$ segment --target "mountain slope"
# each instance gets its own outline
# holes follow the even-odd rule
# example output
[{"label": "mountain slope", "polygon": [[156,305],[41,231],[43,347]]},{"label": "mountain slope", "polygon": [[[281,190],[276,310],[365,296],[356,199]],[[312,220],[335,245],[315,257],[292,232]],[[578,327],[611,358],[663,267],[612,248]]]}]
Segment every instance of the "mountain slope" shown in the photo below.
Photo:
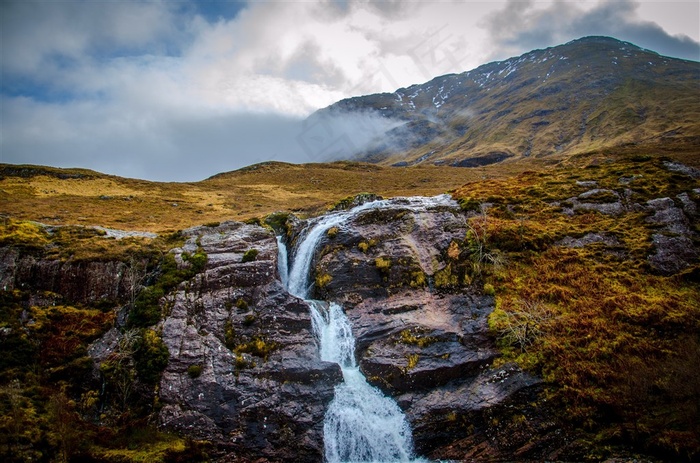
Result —
[{"label": "mountain slope", "polygon": [[504,61],[489,63],[467,72],[442,76],[423,84],[399,89],[393,93],[376,94],[343,100],[312,115],[310,119],[366,114],[393,120],[399,125],[381,134],[359,157],[363,160],[391,165],[442,164],[470,167],[521,158],[573,153],[613,146],[654,143],[681,139],[695,143],[700,135],[700,63],[665,57],[626,42],[606,37],[586,37],[556,47],[534,51]]}]

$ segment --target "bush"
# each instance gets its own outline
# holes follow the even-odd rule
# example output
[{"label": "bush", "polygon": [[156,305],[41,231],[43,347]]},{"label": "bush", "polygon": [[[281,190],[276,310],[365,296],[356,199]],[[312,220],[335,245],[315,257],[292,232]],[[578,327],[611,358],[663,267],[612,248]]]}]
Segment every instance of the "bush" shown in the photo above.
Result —
[{"label": "bush", "polygon": [[149,329],[144,329],[136,343],[136,349],[134,353],[135,367],[140,380],[148,384],[155,384],[159,381],[162,372],[168,364],[169,356],[169,352],[159,333]]},{"label": "bush", "polygon": [[382,273],[386,273],[390,270],[392,263],[390,258],[386,257],[377,257],[375,260],[375,264],[376,268],[380,270]]},{"label": "bush", "polygon": [[325,288],[332,280],[332,276],[329,274],[323,273],[316,275],[315,282],[317,287],[320,288]]},{"label": "bush", "polygon": [[153,285],[147,287],[139,293],[130,312],[128,322],[128,327],[148,327],[160,321],[161,317],[160,299],[168,292],[172,290],[184,281],[190,279],[203,270],[207,261],[207,256],[203,251],[199,250],[193,254],[183,253],[182,258],[191,265],[187,268],[179,268],[174,255],[169,253],[164,255],[158,267],[159,271],[158,277]]},{"label": "bush", "polygon": [[193,275],[203,271],[206,265],[208,259],[206,254],[202,251],[198,251],[191,255],[187,253],[183,253],[182,257],[184,261],[190,263],[190,272],[187,273]]},{"label": "bush", "polygon": [[242,261],[244,263],[255,261],[258,255],[259,251],[253,248],[248,250],[243,254]]},{"label": "bush", "polygon": [[264,220],[264,224],[273,229],[276,234],[288,234],[289,228],[288,222],[290,217],[290,214],[286,212],[276,212],[267,216]]},{"label": "bush", "polygon": [[191,365],[187,368],[187,372],[189,376],[193,379],[197,378],[201,375],[202,371],[202,366],[200,365]]},{"label": "bush", "polygon": [[278,348],[278,344],[260,336],[256,336],[251,341],[237,345],[233,350],[237,354],[248,353],[254,356],[260,357],[267,361],[269,354]]},{"label": "bush", "polygon": [[146,288],[139,294],[129,315],[128,321],[128,325],[132,327],[144,327],[156,324],[161,319],[161,309],[159,303],[160,298],[164,297],[164,291],[162,287],[158,286],[152,286]]}]

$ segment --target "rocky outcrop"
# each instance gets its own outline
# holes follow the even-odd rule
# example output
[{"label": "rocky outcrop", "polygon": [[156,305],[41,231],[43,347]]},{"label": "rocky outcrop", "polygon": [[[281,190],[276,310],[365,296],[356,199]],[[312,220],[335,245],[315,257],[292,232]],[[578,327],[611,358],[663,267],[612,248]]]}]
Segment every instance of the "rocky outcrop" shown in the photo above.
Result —
[{"label": "rocky outcrop", "polygon": [[[207,254],[208,261],[204,271],[167,298],[169,314],[161,324],[163,339],[171,355],[160,384],[160,399],[164,405],[160,413],[160,422],[165,427],[198,438],[212,441],[239,457],[294,461],[320,461],[323,449],[322,424],[326,406],[333,396],[334,386],[343,379],[338,365],[318,360],[308,308],[304,302],[289,295],[279,281],[277,269],[277,247],[274,235],[261,227],[236,223],[224,223],[217,227],[200,227],[184,231],[188,239],[183,248],[175,250],[176,256],[199,249]],[[258,251],[254,259],[242,257],[251,249]]]},{"label": "rocky outcrop", "polygon": [[645,220],[658,228],[658,232],[653,234],[654,253],[648,257],[650,265],[660,273],[670,275],[678,272],[694,264],[700,258],[700,254],[693,244],[694,233],[690,226],[688,217],[695,218],[696,208],[695,203],[686,193],[678,198],[683,207],[678,207],[672,198],[659,198],[648,201],[646,205],[651,214]]},{"label": "rocky outcrop", "polygon": [[[524,410],[536,401],[541,381],[513,366],[493,368],[493,361],[499,354],[488,332],[487,318],[493,309],[493,298],[463,286],[455,292],[434,286],[434,278],[450,266],[449,247],[463,241],[467,232],[466,216],[450,201],[426,202],[424,206],[396,200],[379,209],[362,212],[328,234],[320,244],[315,266],[317,296],[332,299],[344,305],[356,338],[358,362],[369,382],[395,398],[411,423],[417,454],[434,458],[465,458],[451,446],[470,435],[481,442],[489,441],[490,418],[502,416],[514,407]],[[543,457],[550,454],[538,447],[532,446],[521,453],[529,457]],[[512,444],[513,448],[503,453],[509,455],[529,442],[525,439]]]},{"label": "rocky outcrop", "polygon": [[[694,198],[700,193],[698,189],[678,194],[675,198],[667,197],[655,198],[642,203],[633,201],[635,194],[632,190],[626,189],[622,192],[598,188],[597,181],[577,181],[576,186],[586,188],[585,192],[561,202],[551,204],[560,207],[563,214],[572,215],[578,212],[595,211],[605,215],[620,216],[629,213],[639,212],[646,215],[644,221],[652,231],[650,238],[653,248],[647,259],[649,266],[660,274],[667,275],[676,274],[694,265],[700,257],[700,251],[697,245],[698,237],[694,227],[698,219],[698,206]],[[616,255],[623,258],[627,255],[623,244],[612,233],[589,233],[581,237],[565,237],[554,244],[558,246],[578,248],[597,243],[601,244],[607,249],[607,253]],[[698,170],[675,162],[664,162],[664,166],[671,171],[694,178],[698,177]],[[619,178],[620,185],[629,185],[641,175],[633,175]]]},{"label": "rocky outcrop", "polygon": [[0,266],[3,270],[0,274],[0,289],[7,291],[18,289],[28,291],[36,295],[43,292],[53,293],[68,302],[76,304],[94,304],[103,301],[115,302],[124,300],[128,297],[132,283],[129,278],[128,265],[119,261],[68,261],[57,259],[46,259],[22,252],[15,247],[2,247],[0,251]]}]

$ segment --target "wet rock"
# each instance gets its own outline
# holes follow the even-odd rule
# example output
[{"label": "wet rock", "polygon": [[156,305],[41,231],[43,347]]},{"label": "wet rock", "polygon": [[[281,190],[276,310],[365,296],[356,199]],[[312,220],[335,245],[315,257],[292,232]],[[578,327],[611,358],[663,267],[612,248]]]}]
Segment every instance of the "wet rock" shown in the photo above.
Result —
[{"label": "wet rock", "polygon": [[2,247],[0,251],[0,288],[4,290],[18,289],[34,292],[51,292],[61,295],[61,299],[67,303],[78,304],[94,304],[104,300],[113,301],[124,301],[128,297],[130,286],[128,275],[128,265],[118,261],[64,261],[56,259],[45,259],[24,253],[12,247]]},{"label": "wet rock", "polygon": [[432,283],[433,276],[449,264],[448,249],[452,243],[463,241],[467,231],[465,215],[449,203],[440,207],[418,207],[399,204],[389,204],[385,209],[359,214],[339,227],[331,236],[323,239],[314,267],[317,275],[331,275],[317,294],[343,304],[355,334],[357,361],[369,382],[394,398],[407,415],[412,427],[417,451],[419,455],[440,455],[465,436],[465,421],[480,424],[476,432],[485,432],[490,427],[488,416],[507,406],[526,407],[522,400],[532,400],[541,381],[512,366],[494,370],[490,366],[498,354],[493,338],[488,333],[487,317],[493,310],[493,299],[463,286],[454,291],[434,290]]},{"label": "wet rock", "polygon": [[320,244],[315,267],[315,275],[328,275],[332,278],[322,287],[315,286],[316,297],[333,299],[344,304],[352,305],[365,298],[386,297],[405,287],[422,288],[433,274],[447,266],[443,254],[452,241],[463,240],[467,230],[466,220],[457,204],[447,199],[435,200],[424,207],[407,199],[395,199],[380,209],[367,210],[343,225],[333,237],[326,237]]},{"label": "wet rock", "polygon": [[[205,270],[166,299],[171,311],[162,323],[162,337],[170,353],[169,363],[163,374],[160,385],[160,400],[164,405],[159,416],[161,426],[200,439],[206,439],[241,457],[258,458],[263,457],[276,460],[319,461],[323,452],[322,424],[326,406],[333,398],[334,386],[343,379],[338,365],[318,360],[317,349],[310,330],[311,324],[308,308],[304,302],[289,295],[280,284],[277,269],[277,246],[274,234],[260,227],[235,223],[224,223],[217,227],[199,227],[183,232],[189,237],[182,249],[175,250],[176,256],[201,248],[209,257]],[[243,262],[242,255],[251,248],[258,251],[255,261]],[[190,375],[192,365],[199,367],[197,375]]]},{"label": "wet rock", "polygon": [[655,249],[654,254],[650,255],[648,259],[651,266],[662,274],[671,275],[679,272],[697,263],[700,258],[700,254],[695,247],[693,241],[687,236],[669,236],[662,234],[653,234],[652,239]]}]

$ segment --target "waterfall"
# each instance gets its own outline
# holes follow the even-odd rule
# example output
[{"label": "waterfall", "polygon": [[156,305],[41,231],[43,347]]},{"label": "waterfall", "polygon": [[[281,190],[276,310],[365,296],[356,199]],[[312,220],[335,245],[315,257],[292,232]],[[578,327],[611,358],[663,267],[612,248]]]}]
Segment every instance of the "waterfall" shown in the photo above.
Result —
[{"label": "waterfall", "polygon": [[[410,426],[397,404],[378,389],[370,385],[360,371],[355,359],[355,343],[350,322],[339,304],[308,299],[310,270],[315,250],[323,235],[331,227],[340,226],[347,220],[364,210],[383,206],[386,201],[375,201],[355,208],[349,211],[333,212],[310,223],[297,246],[286,284],[290,293],[306,300],[310,306],[313,332],[318,341],[321,360],[338,363],[342,370],[344,382],[336,387],[334,399],[330,404],[324,419],[324,436],[325,458],[327,462],[374,462],[409,461],[414,454]],[[284,243],[280,241],[280,253],[286,254]]]},{"label": "waterfall", "polygon": [[280,280],[285,287],[288,287],[289,270],[288,269],[288,255],[286,251],[286,246],[282,235],[278,235],[277,237],[278,251],[278,271],[280,276]]}]

